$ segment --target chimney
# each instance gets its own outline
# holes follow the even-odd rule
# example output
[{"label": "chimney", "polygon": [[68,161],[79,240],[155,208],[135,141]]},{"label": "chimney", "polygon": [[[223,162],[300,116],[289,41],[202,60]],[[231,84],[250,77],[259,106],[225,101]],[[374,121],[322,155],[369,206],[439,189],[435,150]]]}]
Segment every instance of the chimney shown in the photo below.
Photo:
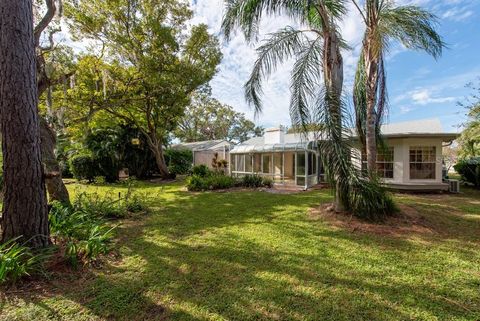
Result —
[{"label": "chimney", "polygon": [[270,128],[269,128],[265,130],[264,139],[264,143],[267,144],[282,144],[284,143],[284,139],[285,133],[284,129],[281,125],[280,127]]}]

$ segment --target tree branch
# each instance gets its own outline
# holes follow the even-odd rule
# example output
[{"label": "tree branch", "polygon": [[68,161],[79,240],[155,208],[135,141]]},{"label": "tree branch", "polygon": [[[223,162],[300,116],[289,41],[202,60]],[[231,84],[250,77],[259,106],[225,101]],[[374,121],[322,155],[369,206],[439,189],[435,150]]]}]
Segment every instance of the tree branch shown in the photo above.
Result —
[{"label": "tree branch", "polygon": [[355,0],[352,0],[352,2],[358,10],[363,19],[365,23],[365,25],[368,25],[367,20],[363,12]]},{"label": "tree branch", "polygon": [[43,17],[40,21],[35,27],[34,32],[35,46],[38,47],[40,42],[40,38],[42,33],[48,26],[54,17],[57,9],[55,4],[55,0],[45,0],[45,2],[47,6],[47,11]]}]

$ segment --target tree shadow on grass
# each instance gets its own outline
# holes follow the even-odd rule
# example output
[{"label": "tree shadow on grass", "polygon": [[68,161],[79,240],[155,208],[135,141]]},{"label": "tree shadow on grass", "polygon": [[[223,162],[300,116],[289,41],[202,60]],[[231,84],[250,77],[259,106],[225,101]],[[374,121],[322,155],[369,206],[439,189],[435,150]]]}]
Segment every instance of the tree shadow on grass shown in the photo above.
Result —
[{"label": "tree shadow on grass", "polygon": [[[429,253],[427,245],[402,238],[357,234],[309,220],[306,214],[308,208],[332,198],[326,193],[311,192],[285,196],[254,192],[214,193],[194,194],[170,189],[158,199],[157,211],[140,221],[127,222],[118,229],[118,245],[122,258],[120,262],[111,261],[103,269],[96,271],[81,284],[62,284],[52,296],[80,304],[80,314],[102,319],[125,320],[338,320],[358,320],[425,319],[438,317],[442,319],[464,318],[473,319],[480,318],[480,299],[475,292],[480,284],[480,276],[464,277],[464,267],[452,275],[447,275],[443,272],[459,262],[466,266],[479,256],[469,247],[462,254],[448,243],[446,249],[451,254]],[[40,295],[28,299],[56,320],[66,313]],[[462,255],[452,262],[448,261],[449,257]]]}]

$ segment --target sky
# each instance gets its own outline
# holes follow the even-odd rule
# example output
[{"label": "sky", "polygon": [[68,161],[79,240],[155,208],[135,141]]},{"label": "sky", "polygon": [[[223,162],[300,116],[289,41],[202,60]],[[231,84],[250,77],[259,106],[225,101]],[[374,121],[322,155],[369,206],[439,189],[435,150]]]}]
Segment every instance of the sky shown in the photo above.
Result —
[{"label": "sky", "polygon": [[[414,4],[429,10],[437,16],[439,21],[438,32],[442,35],[447,47],[440,58],[436,60],[424,53],[411,51],[396,43],[391,44],[386,63],[389,100],[389,113],[387,119],[389,123],[432,118],[439,118],[446,132],[459,131],[459,127],[465,120],[465,109],[457,105],[471,92],[465,85],[480,78],[480,0],[396,0],[397,5]],[[206,23],[211,33],[219,36],[222,45],[223,59],[216,75],[211,82],[212,92],[215,98],[239,111],[244,113],[258,125],[269,127],[283,125],[290,125],[289,107],[290,93],[289,87],[292,62],[288,62],[279,68],[264,85],[264,108],[263,113],[255,117],[253,109],[248,106],[244,98],[243,86],[250,73],[256,57],[255,48],[260,44],[247,44],[239,32],[227,43],[219,32],[224,9],[223,0],[192,0],[194,15],[192,23]],[[343,52],[345,68],[345,93],[351,97],[353,77],[364,30],[361,17],[348,1],[350,11],[341,23],[342,35],[352,49]],[[293,26],[294,22],[285,17],[268,17],[262,21],[259,39],[285,26]]]}]

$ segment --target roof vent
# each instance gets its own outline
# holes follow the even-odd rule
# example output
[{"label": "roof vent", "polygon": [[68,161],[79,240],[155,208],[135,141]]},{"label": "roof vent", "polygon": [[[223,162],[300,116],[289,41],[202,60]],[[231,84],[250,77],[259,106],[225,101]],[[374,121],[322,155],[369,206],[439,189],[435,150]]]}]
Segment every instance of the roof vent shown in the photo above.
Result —
[{"label": "roof vent", "polygon": [[269,128],[265,130],[264,141],[265,144],[282,144],[284,143],[285,131],[282,125],[281,127]]}]

